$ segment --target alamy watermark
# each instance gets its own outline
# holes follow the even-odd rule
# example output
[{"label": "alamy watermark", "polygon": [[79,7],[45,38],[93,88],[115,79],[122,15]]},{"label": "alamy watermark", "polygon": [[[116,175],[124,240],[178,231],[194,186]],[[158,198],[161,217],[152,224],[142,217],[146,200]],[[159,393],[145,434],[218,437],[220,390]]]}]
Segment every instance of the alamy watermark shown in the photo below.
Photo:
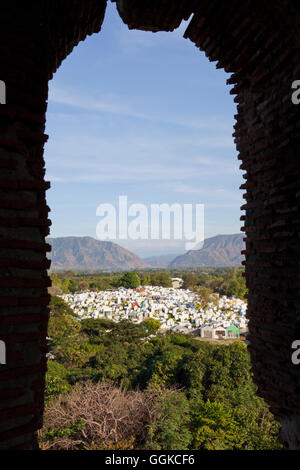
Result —
[{"label": "alamy watermark", "polygon": [[[0,340],[0,365],[2,365],[6,364],[6,345],[4,341]],[[6,86],[4,81],[0,80],[0,104],[6,104]]]},{"label": "alamy watermark", "polygon": [[186,250],[202,249],[204,240],[204,204],[181,204],[177,203],[171,204],[151,204],[149,209],[146,205],[137,203],[131,204],[128,208],[128,200],[127,196],[119,196],[118,209],[112,203],[104,203],[99,205],[96,211],[96,215],[102,218],[97,225],[96,231],[98,239],[105,240],[179,240],[184,241]]},{"label": "alamy watermark", "polygon": [[300,103],[300,80],[294,80],[292,84],[292,90],[296,90],[292,93],[291,100],[294,105],[299,105]]},{"label": "alamy watermark", "polygon": [[[296,340],[292,343],[291,348],[296,351],[292,352],[291,360],[294,365],[299,365],[300,363],[300,340]],[[292,90],[296,90],[292,93],[291,100],[294,105],[299,105],[300,103],[300,80],[294,80],[292,84]]]},{"label": "alamy watermark", "polygon": [[5,365],[6,363],[6,345],[4,341],[0,340],[0,365]]},{"label": "alamy watermark", "polygon": [[6,85],[4,81],[0,80],[0,104],[6,104]]},{"label": "alamy watermark", "polygon": [[[0,104],[6,104],[6,86],[4,81],[0,80]],[[6,364],[6,347],[5,343],[1,340],[0,341],[0,364]]]},{"label": "alamy watermark", "polygon": [[291,348],[295,350],[292,355],[291,359],[293,364],[295,365],[299,365],[300,363],[300,340],[296,340],[292,343]]}]

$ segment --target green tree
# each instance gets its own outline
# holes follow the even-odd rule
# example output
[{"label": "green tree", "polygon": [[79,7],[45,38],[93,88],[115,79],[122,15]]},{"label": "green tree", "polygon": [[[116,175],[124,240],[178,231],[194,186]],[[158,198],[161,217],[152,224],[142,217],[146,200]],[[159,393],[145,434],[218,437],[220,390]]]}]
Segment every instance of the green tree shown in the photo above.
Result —
[{"label": "green tree", "polygon": [[70,307],[60,298],[52,296],[50,304],[50,316],[48,328],[49,343],[50,349],[56,359],[62,362],[66,362],[70,365],[74,364],[83,365],[92,353],[92,345],[89,344],[83,334],[80,336],[81,324],[78,318]]},{"label": "green tree", "polygon": [[77,317],[74,313],[72,309],[68,306],[64,300],[56,296],[52,296],[50,303],[50,317],[48,327],[48,335],[54,343],[59,343],[68,336],[78,332],[80,329],[80,324]]},{"label": "green tree", "polygon": [[172,279],[170,275],[166,272],[162,272],[158,273],[155,273],[151,274],[151,285],[155,286],[168,287],[172,287]]},{"label": "green tree", "polygon": [[226,281],[225,282],[224,291],[225,295],[231,296],[235,296],[239,298],[243,299],[247,293],[246,281],[244,276],[243,275],[243,270],[239,269],[240,268],[235,268],[230,279]]},{"label": "green tree", "polygon": [[151,281],[151,276],[149,274],[145,273],[141,276],[141,285],[144,286],[149,286]]},{"label": "green tree", "polygon": [[179,391],[173,391],[167,393],[163,393],[160,399],[156,405],[157,413],[157,419],[149,425],[149,440],[145,447],[148,449],[163,450],[185,450],[189,449],[192,437],[190,430],[190,422],[189,403],[184,393]]},{"label": "green tree", "polygon": [[200,404],[196,412],[193,413],[193,439],[192,448],[198,450],[230,450],[238,448],[240,439],[239,440],[238,427],[231,411],[226,410],[223,404],[209,401]]},{"label": "green tree", "polygon": [[186,289],[193,290],[198,283],[199,280],[197,275],[196,275],[192,273],[185,273],[183,277],[183,288]]},{"label": "green tree", "polygon": [[148,335],[155,334],[157,331],[161,326],[161,325],[160,321],[152,318],[148,318],[141,323],[141,326],[145,327]]},{"label": "green tree", "polygon": [[96,280],[90,283],[89,288],[92,290],[100,291],[109,289],[111,287],[109,281],[106,279],[99,278],[101,279],[97,280]]},{"label": "green tree", "polygon": [[203,286],[198,286],[196,289],[197,294],[200,296],[201,300],[201,305],[204,309],[206,307],[208,303],[213,301],[213,292],[210,288]]},{"label": "green tree", "polygon": [[137,273],[135,272],[126,272],[122,277],[120,280],[120,286],[127,288],[136,288],[140,286],[141,282],[139,277]]},{"label": "green tree", "polygon": [[64,393],[70,390],[70,386],[67,380],[67,374],[68,372],[63,365],[53,360],[48,360],[47,367],[46,379],[45,400],[47,402],[59,395]]}]

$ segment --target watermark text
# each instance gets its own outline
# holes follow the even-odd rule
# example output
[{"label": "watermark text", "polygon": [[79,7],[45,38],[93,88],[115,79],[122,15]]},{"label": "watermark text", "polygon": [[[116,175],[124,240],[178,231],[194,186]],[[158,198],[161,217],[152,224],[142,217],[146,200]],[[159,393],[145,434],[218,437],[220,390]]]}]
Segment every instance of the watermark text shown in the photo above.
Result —
[{"label": "watermark text", "polygon": [[6,345],[4,341],[0,340],[0,365],[5,365],[6,363]]},{"label": "watermark text", "polygon": [[0,80],[0,104],[6,104],[6,85],[4,81]]},{"label": "watermark text", "polygon": [[299,365],[300,363],[300,340],[295,340],[292,344],[291,348],[295,350],[292,355],[291,359],[293,364],[295,365]]},{"label": "watermark text", "polygon": [[109,203],[100,204],[97,209],[95,214],[102,218],[97,225],[96,231],[98,239],[121,240],[179,240],[184,241],[186,250],[201,249],[204,241],[204,204],[180,204],[176,203],[172,204],[151,204],[149,209],[145,204],[132,204],[128,207],[128,200],[127,196],[119,196],[118,208]]}]

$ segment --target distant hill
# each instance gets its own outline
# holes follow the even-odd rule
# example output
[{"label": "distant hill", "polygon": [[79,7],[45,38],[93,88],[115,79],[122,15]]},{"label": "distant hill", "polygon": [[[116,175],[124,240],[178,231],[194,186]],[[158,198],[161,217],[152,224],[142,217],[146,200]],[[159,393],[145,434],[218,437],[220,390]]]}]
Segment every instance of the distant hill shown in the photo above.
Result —
[{"label": "distant hill", "polygon": [[148,268],[149,266],[146,262],[134,254],[115,243],[97,240],[91,237],[62,237],[60,238],[48,238],[47,241],[52,247],[52,251],[49,256],[52,260],[51,267],[52,270],[80,270],[93,271],[97,270],[114,271],[121,271]]},{"label": "distant hill", "polygon": [[240,266],[244,258],[240,253],[244,249],[243,234],[235,234],[233,235],[218,235],[214,237],[206,239],[203,246],[200,250],[191,250],[186,253],[175,258],[169,265],[170,268],[203,267],[202,266],[216,267],[221,266]]},{"label": "distant hill", "polygon": [[167,268],[172,261],[179,255],[176,254],[170,254],[166,255],[161,255],[144,258],[144,261],[152,267],[155,268]]}]

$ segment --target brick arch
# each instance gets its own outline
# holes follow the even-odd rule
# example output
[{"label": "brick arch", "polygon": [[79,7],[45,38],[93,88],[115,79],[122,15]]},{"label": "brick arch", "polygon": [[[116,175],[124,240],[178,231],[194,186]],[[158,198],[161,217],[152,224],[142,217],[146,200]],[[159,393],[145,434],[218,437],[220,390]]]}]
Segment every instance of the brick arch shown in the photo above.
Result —
[{"label": "brick arch", "polygon": [[[177,3],[171,0],[117,0],[119,14],[130,29],[173,31],[184,20],[191,18],[185,34],[212,61],[232,75],[227,82],[234,85],[232,92],[238,109],[234,135],[245,180],[243,186],[245,200],[243,216],[246,246],[246,278],[249,289],[248,310],[250,321],[250,349],[254,375],[261,396],[265,398],[282,424],[282,440],[291,448],[300,448],[300,391],[299,368],[291,363],[291,343],[300,337],[299,260],[300,232],[299,197],[300,166],[297,157],[300,141],[300,125],[297,119],[297,107],[291,103],[291,83],[300,78],[299,41],[300,9],[293,0],[278,1],[260,0],[229,0],[221,4],[216,0],[188,0]],[[0,365],[0,449],[37,449],[36,432],[42,421],[44,385],[46,366],[46,339],[49,297],[46,290],[50,283],[47,271],[49,264],[45,255],[50,248],[45,242],[50,224],[45,194],[49,184],[44,181],[43,146],[48,137],[44,134],[49,80],[64,58],[88,35],[99,32],[105,14],[106,0],[45,0],[40,3],[11,1],[1,5],[0,26],[0,79],[6,83],[7,104],[0,107],[0,337],[6,343],[7,365]]]}]

